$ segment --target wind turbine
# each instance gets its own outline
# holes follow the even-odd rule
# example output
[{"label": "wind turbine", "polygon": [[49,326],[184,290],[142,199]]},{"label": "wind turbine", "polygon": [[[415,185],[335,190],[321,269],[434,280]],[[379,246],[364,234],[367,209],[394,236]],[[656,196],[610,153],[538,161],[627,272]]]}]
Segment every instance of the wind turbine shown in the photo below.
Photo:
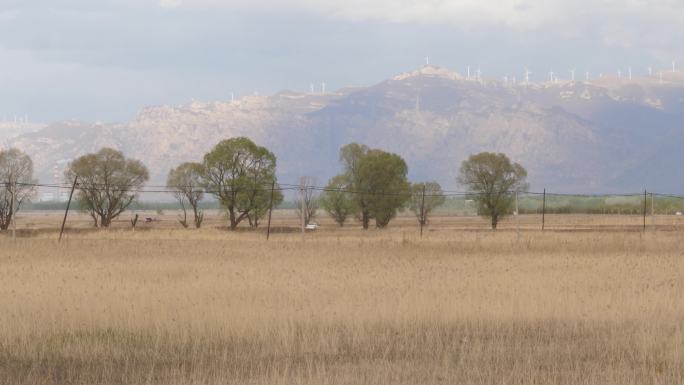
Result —
[{"label": "wind turbine", "polygon": [[323,81],[321,84],[321,94],[324,95],[325,93],[326,83]]},{"label": "wind turbine", "polygon": [[315,93],[315,87],[313,83],[310,83],[310,93],[313,94]]},{"label": "wind turbine", "polygon": [[429,65],[429,56],[426,56],[425,59],[426,65]]},{"label": "wind turbine", "polygon": [[649,77],[651,77],[653,74],[653,69],[650,65],[648,68]]},{"label": "wind turbine", "polygon": [[663,73],[661,70],[659,73],[659,83],[662,84],[663,82]]},{"label": "wind turbine", "polygon": [[551,83],[555,82],[554,81],[554,72],[551,70],[549,73]]},{"label": "wind turbine", "polygon": [[571,75],[571,79],[573,83],[575,80],[575,69],[571,69],[573,70],[569,70],[569,71]]},{"label": "wind turbine", "polygon": [[585,72],[585,80],[588,82],[590,79],[590,74],[587,70],[587,72]]},{"label": "wind turbine", "polygon": [[622,73],[621,69],[618,69],[618,78],[621,79],[622,79]]},{"label": "wind turbine", "polygon": [[525,68],[525,81],[526,85],[529,84],[530,76],[533,73],[531,72],[530,72],[528,68]]},{"label": "wind turbine", "polygon": [[676,72],[676,61],[672,61],[672,71],[673,73]]},{"label": "wind turbine", "polygon": [[467,80],[470,80],[471,74],[471,67],[469,66],[467,66]]},{"label": "wind turbine", "polygon": [[631,66],[629,67],[628,68],[628,73],[629,79],[631,82],[632,78],[632,70]]},{"label": "wind turbine", "polygon": [[481,67],[478,67],[477,72],[477,79],[480,83],[482,80],[481,76],[482,72],[480,68]]}]

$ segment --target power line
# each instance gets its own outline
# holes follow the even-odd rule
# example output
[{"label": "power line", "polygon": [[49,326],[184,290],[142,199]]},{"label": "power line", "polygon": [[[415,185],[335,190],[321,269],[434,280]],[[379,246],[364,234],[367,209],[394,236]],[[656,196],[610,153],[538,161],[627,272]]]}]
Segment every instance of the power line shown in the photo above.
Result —
[{"label": "power line", "polygon": [[[198,192],[210,194],[250,192],[271,190],[271,182],[265,182],[243,188],[230,188],[210,189],[200,186],[178,186],[174,188],[169,186],[151,185],[136,187],[128,185],[106,184],[91,184],[79,182],[76,190],[100,191],[123,190],[132,193],[178,193],[182,189],[194,189]],[[274,191],[284,191],[313,190],[325,193],[326,192],[344,193],[360,195],[385,196],[403,196],[412,194],[412,191],[365,191],[346,188],[334,188],[311,185],[302,186],[295,184],[282,183],[275,186]],[[640,196],[644,193],[603,193],[589,194],[555,193],[546,192],[547,197],[587,198],[632,197]],[[34,187],[52,189],[71,189],[71,184],[16,182],[18,183],[0,183],[4,187],[15,186]],[[487,193],[468,191],[444,190],[440,193],[426,194],[425,197],[476,197]],[[503,195],[512,195],[516,193],[532,196],[542,196],[544,192],[508,190],[510,191],[498,192]],[[684,195],[653,193],[654,196],[671,198],[684,199]]]}]

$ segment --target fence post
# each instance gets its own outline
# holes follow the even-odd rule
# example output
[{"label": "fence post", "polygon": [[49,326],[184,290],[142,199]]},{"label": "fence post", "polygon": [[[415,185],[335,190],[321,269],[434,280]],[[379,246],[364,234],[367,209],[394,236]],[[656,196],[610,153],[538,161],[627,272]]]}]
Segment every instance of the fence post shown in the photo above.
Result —
[{"label": "fence post", "polygon": [[645,233],[646,229],[646,224],[647,206],[647,190],[645,190],[644,193],[643,213],[643,230]]},{"label": "fence post", "polygon": [[542,231],[544,231],[545,227],[545,210],[546,194],[546,190],[544,187],[543,193],[543,197],[542,214]]},{"label": "fence post", "polygon": [[67,205],[62,223],[59,237],[58,242],[61,242],[65,226],[66,221],[73,195],[75,189],[77,184],[78,176],[75,176],[74,180],[67,204]]},{"label": "fence post", "polygon": [[274,196],[275,180],[273,180],[272,183],[270,198],[269,205],[268,224],[267,225],[267,241],[269,240],[270,236],[271,223],[272,211],[273,202]]},{"label": "fence post", "polygon": [[426,186],[427,185],[423,184],[422,193],[421,205],[420,214],[420,235],[422,239],[423,234],[423,230],[425,219],[425,215],[424,206],[425,200]]}]

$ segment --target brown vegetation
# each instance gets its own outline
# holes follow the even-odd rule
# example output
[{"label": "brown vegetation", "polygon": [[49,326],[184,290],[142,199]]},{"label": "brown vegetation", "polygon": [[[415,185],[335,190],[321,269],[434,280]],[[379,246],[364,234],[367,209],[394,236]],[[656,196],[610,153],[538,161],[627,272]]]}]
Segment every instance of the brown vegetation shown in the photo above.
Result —
[{"label": "brown vegetation", "polygon": [[360,231],[356,226],[339,229],[330,223],[303,240],[296,234],[277,234],[266,244],[261,233],[219,231],[210,226],[197,230],[161,229],[146,231],[110,231],[71,232],[60,246],[53,232],[29,238],[0,236],[0,384],[589,384],[679,384],[684,382],[684,271],[683,240],[681,232],[576,232],[454,231],[436,221],[420,240],[414,218],[404,219],[414,227],[397,225],[385,230]]}]

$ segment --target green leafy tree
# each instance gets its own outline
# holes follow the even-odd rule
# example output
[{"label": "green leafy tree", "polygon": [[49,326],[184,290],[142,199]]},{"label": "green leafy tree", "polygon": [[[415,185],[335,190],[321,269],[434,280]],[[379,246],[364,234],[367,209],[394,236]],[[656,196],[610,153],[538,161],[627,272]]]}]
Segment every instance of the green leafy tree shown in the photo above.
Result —
[{"label": "green leafy tree", "polygon": [[499,221],[510,213],[514,200],[514,192],[525,190],[528,186],[526,182],[527,172],[520,164],[511,162],[505,154],[484,152],[469,157],[462,163],[458,180],[461,185],[465,186],[478,206],[478,214],[490,218],[492,229],[496,229]]},{"label": "green leafy tree", "polygon": [[[355,195],[363,202],[371,217],[375,219],[377,228],[385,228],[410,197],[409,190],[409,183],[407,179],[408,168],[404,160],[398,155],[380,150],[371,150],[358,161],[358,170],[354,182],[354,188],[360,193]],[[368,229],[368,223],[364,221],[364,228]]]},{"label": "green leafy tree", "polygon": [[406,162],[398,155],[375,149],[369,149],[368,146],[352,143],[340,148],[340,160],[344,167],[344,172],[334,181],[338,184],[344,184],[348,190],[352,191],[351,197],[352,205],[356,212],[358,218],[362,223],[364,229],[368,229],[371,220],[375,219],[377,228],[385,228],[395,216],[398,210],[402,208],[410,196]]},{"label": "green leafy tree", "polygon": [[[367,146],[354,143],[350,143],[340,149],[340,160],[344,167],[344,177],[349,181],[348,188],[353,191],[361,187],[361,182],[359,172],[359,166],[363,158],[366,157],[370,150]],[[353,194],[353,200],[358,218],[362,223],[364,229],[368,229],[370,221],[372,217],[370,206],[370,197],[364,194]]]},{"label": "green leafy tree", "polygon": [[[262,186],[265,188],[254,194],[254,201],[252,205],[253,206],[247,217],[250,227],[254,228],[258,228],[261,222],[261,219],[267,215],[269,208],[271,189],[270,191],[270,186]],[[280,186],[276,183],[274,186],[273,197],[273,205],[274,207],[280,204],[284,198],[283,194],[280,190]]]},{"label": "green leafy tree", "polygon": [[420,224],[427,225],[430,214],[434,211],[434,209],[444,204],[446,199],[439,183],[435,182],[427,182],[423,183],[415,183],[411,185],[411,197],[409,201],[409,209],[414,212]]},{"label": "green leafy tree", "polygon": [[187,209],[186,205],[189,205],[193,212],[194,224],[196,228],[200,228],[204,218],[204,214],[198,206],[204,195],[204,192],[202,176],[204,172],[203,164],[191,162],[186,162],[171,170],[167,178],[167,186],[174,191],[174,196],[181,206],[183,213],[183,217],[179,221],[183,227],[187,228],[189,225],[187,218]]},{"label": "green leafy tree", "polygon": [[355,212],[355,206],[352,197],[353,194],[347,191],[350,187],[349,178],[344,174],[333,177],[329,182],[320,198],[320,205],[332,218],[341,228],[344,224],[349,216]]},{"label": "green leafy tree", "polygon": [[109,148],[104,148],[97,152],[82,156],[70,163],[65,173],[66,181],[73,181],[77,175],[79,188],[76,196],[81,208],[90,214],[94,221],[95,227],[109,227],[114,219],[120,215],[137,198],[137,191],[149,178],[149,173],[146,167],[138,160],[125,158],[122,152]]},{"label": "green leafy tree", "polygon": [[24,203],[29,200],[35,192],[35,188],[33,184],[37,183],[33,178],[33,164],[31,158],[26,154],[15,148],[11,148],[6,150],[0,150],[0,230],[7,230],[12,222],[16,214]]},{"label": "green leafy tree", "polygon": [[[216,196],[219,202],[228,212],[230,228],[234,231],[242,220],[248,219],[253,227],[258,226],[259,220],[267,210],[270,201],[271,183],[276,180],[276,158],[274,154],[264,147],[259,146],[246,137],[239,137],[221,141],[209,152],[203,158],[204,173],[203,177],[206,190]],[[283,198],[282,194],[278,191],[274,196],[274,205],[279,204]]]}]

